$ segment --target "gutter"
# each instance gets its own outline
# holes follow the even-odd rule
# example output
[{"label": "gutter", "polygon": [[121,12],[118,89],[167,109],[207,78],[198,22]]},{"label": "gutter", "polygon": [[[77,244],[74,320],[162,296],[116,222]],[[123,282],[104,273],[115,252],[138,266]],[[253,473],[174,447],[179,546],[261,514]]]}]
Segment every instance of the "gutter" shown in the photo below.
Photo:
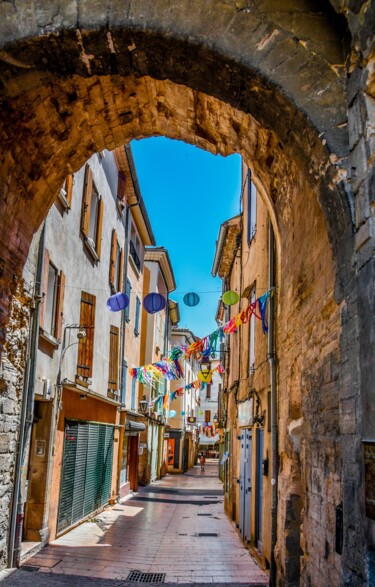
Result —
[{"label": "gutter", "polygon": [[[272,456],[271,471],[271,555],[269,585],[272,587],[276,587],[276,583],[277,573],[275,557],[275,550],[277,539],[277,518],[278,496],[278,441],[277,406],[276,363],[274,333],[274,312],[275,308],[274,297],[273,295],[269,297],[268,342],[268,358],[270,369],[271,403],[271,452]],[[271,221],[269,221],[269,241],[268,286],[270,290],[274,285],[274,233]]]}]

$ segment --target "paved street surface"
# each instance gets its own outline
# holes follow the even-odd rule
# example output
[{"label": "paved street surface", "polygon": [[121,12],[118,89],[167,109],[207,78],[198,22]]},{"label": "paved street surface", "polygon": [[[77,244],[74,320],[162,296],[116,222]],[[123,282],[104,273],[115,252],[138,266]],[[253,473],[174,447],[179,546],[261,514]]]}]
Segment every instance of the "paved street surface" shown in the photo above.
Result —
[{"label": "paved street surface", "polygon": [[196,467],[184,475],[170,475],[139,491],[132,499],[107,509],[99,515],[69,532],[46,547],[3,581],[3,586],[52,587],[68,586],[77,587],[123,587],[142,583],[129,583],[127,579],[130,571],[135,570],[150,573],[165,573],[164,583],[181,585],[195,583],[197,587],[202,584],[242,584],[263,586],[268,585],[268,577],[259,567],[243,545],[232,525],[223,513],[223,500],[222,485],[217,476],[217,462],[207,461],[204,474]]}]

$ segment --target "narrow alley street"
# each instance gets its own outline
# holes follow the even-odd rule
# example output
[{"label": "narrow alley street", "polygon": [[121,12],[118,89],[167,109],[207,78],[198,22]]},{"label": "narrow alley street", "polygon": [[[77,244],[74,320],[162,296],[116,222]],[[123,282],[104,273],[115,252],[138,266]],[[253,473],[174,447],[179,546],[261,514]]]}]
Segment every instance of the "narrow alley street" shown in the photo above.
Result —
[{"label": "narrow alley street", "polygon": [[[268,576],[262,571],[243,545],[232,525],[224,513],[222,485],[217,476],[217,461],[207,461],[204,474],[197,465],[185,474],[170,475],[140,490],[131,500],[118,504],[79,526],[48,545],[25,563],[24,567],[13,573],[3,582],[4,586],[85,586],[96,585],[106,587],[127,585],[130,572],[136,570],[145,573],[165,574],[164,582],[169,584],[204,583],[225,583],[234,585],[243,583],[254,586],[268,586]],[[144,578],[143,582],[150,582]]]}]

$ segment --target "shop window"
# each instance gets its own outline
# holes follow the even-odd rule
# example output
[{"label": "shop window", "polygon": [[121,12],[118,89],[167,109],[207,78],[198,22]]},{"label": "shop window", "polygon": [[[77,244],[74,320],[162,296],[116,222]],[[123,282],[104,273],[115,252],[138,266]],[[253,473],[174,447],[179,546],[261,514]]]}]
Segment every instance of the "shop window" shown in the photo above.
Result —
[{"label": "shop window", "polygon": [[99,260],[101,252],[102,231],[104,210],[104,202],[102,197],[100,197],[93,180],[92,173],[89,165],[86,165],[85,180],[82,202],[81,225],[81,230],[85,238],[85,243],[89,251],[95,260]]},{"label": "shop window", "polygon": [[82,291],[81,297],[80,320],[80,325],[87,335],[79,340],[78,351],[77,376],[85,380],[92,376],[94,345],[95,316],[96,298],[92,295]]}]

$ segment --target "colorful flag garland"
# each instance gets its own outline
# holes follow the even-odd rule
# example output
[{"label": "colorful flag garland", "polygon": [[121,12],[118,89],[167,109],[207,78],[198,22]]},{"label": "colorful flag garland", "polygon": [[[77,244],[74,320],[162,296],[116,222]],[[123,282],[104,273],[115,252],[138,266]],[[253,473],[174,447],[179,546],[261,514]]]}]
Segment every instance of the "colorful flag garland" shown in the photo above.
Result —
[{"label": "colorful flag garland", "polygon": [[253,315],[262,322],[262,329],[264,333],[268,333],[268,325],[266,317],[267,303],[268,299],[273,293],[273,287],[271,289],[251,303],[246,309],[239,313],[221,327],[209,335],[193,343],[187,347],[181,346],[174,347],[168,357],[164,357],[161,361],[140,367],[130,369],[129,373],[134,378],[143,383],[151,385],[153,378],[160,379],[164,377],[170,380],[176,380],[183,377],[183,371],[179,361],[180,357],[189,359],[192,355],[197,360],[207,359],[215,355],[218,351],[218,347],[226,335],[235,332],[242,325],[248,323]]}]

